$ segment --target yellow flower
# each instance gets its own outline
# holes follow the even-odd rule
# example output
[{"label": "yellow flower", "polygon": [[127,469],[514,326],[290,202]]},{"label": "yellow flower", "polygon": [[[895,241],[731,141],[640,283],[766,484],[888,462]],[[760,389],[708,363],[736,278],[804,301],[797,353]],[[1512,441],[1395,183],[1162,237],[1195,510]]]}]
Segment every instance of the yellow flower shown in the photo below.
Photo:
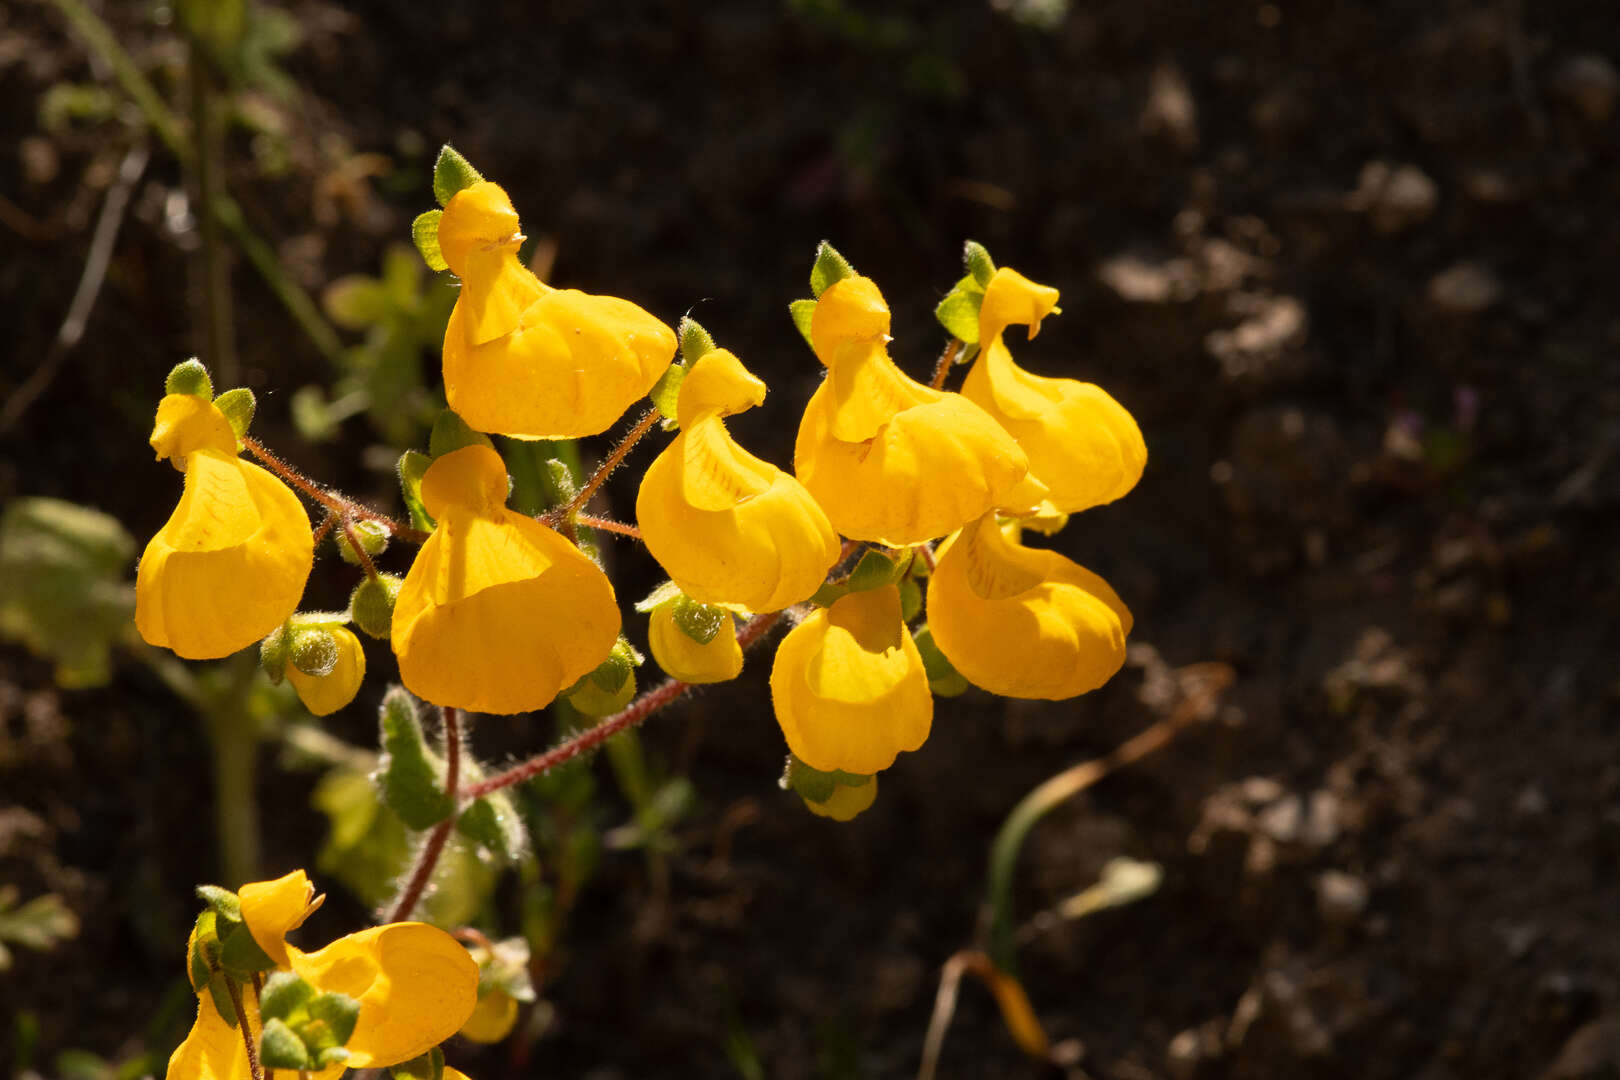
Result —
[{"label": "yellow flower", "polygon": [[295,611],[312,566],[313,542],[309,519],[297,496],[279,479],[237,456],[237,439],[225,415],[211,403],[191,394],[169,394],[160,401],[151,443],[160,460],[168,457],[185,475],[184,492],[173,514],[145,548],[137,573],[135,621],[143,639],[191,660],[224,657],[254,643],[281,625]]},{"label": "yellow flower", "polygon": [[[351,934],[314,953],[305,953],[283,940],[319,904],[303,870],[273,881],[245,884],[239,892],[242,918],[253,938],[281,970],[293,970],[321,993],[343,993],[359,1002],[359,1017],[347,1043],[348,1061],[309,1075],[322,1080],[335,1080],[345,1068],[383,1067],[412,1059],[456,1033],[472,1013],[477,1000],[478,968],[466,950],[443,930],[421,923],[394,923]],[[210,991],[200,987],[197,1018],[189,1035],[170,1058],[166,1080],[247,1080],[249,1073],[242,1035],[222,1017]],[[261,1025],[255,996],[249,987],[241,995],[250,1030],[256,1037]]]},{"label": "yellow flower", "polygon": [[1035,284],[1011,269],[998,269],[985,290],[980,316],[980,353],[963,385],[962,394],[984,408],[1015,437],[1029,457],[1030,473],[1047,487],[1050,509],[1060,513],[1075,512],[1119,499],[1135,485],[1144,471],[1148,450],[1132,416],[1112,397],[1096,385],[1065,378],[1047,378],[1028,373],[1014,362],[1003,338],[1007,325],[1026,324],[1033,340],[1044,317],[1052,312],[1058,299],[1058,290]]},{"label": "yellow flower", "polygon": [[460,1035],[474,1042],[489,1044],[501,1041],[509,1034],[515,1025],[519,1008],[518,1001],[501,988],[495,987],[479,998],[473,1013],[459,1031]]},{"label": "yellow flower", "polygon": [[722,682],[736,678],[742,670],[743,656],[737,639],[735,623],[728,613],[713,638],[708,643],[700,643],[679,628],[675,620],[675,604],[665,603],[653,609],[649,623],[649,646],[655,661],[671,677],[690,684],[704,684]]},{"label": "yellow flower", "polygon": [[1121,668],[1132,617],[1115,592],[1097,575],[1053,551],[1026,548],[1007,539],[992,513],[967,526],[942,549],[927,592],[928,621],[935,643],[965,679],[982,688],[1005,697],[1059,699],[1076,696],[1101,686]]},{"label": "yellow flower", "polygon": [[491,713],[513,713],[541,708],[606,658],[617,639],[621,620],[611,584],[598,566],[560,535],[528,517],[506,510],[507,477],[501,458],[490,448],[475,444],[441,456],[427,469],[421,484],[422,499],[438,524],[417,555],[399,591],[390,631],[404,685],[419,697],[435,704]]},{"label": "yellow flower", "polygon": [[445,333],[442,371],[449,405],[474,429],[525,438],[570,438],[598,434],[612,426],[637,399],[645,396],[671,362],[677,345],[674,331],[640,307],[619,298],[555,289],[540,282],[519,260],[518,217],[503,189],[483,180],[455,194],[446,206],[439,224],[439,246],[449,268],[463,281]]},{"label": "yellow flower", "polygon": [[681,384],[677,415],[682,430],[649,467],[639,490],[636,512],[644,543],[684,593],[703,603],[734,605],[750,611],[775,611],[806,599],[817,590],[840,555],[840,542],[821,508],[798,480],[740,448],[729,435],[723,418],[760,404],[766,387],[727,350],[713,350],[695,361]]},{"label": "yellow flower", "polygon": [[775,713],[791,752],[813,769],[872,775],[890,766],[899,752],[915,750],[926,740],[931,726],[933,703],[922,659],[902,620],[899,588],[892,586],[851,593],[816,611],[782,638],[769,679]]},{"label": "yellow flower", "polygon": [[905,376],[887,355],[889,311],[876,285],[865,277],[849,277],[828,287],[817,302],[811,325],[813,347],[829,373],[806,407],[795,447],[795,471],[842,536],[903,546],[942,536],[990,509],[1022,500],[1015,493],[1029,468],[1024,451],[983,409],[959,395],[933,390]]},{"label": "yellow flower", "polygon": [[323,676],[308,676],[289,663],[285,674],[308,710],[315,716],[326,716],[342,708],[354,699],[365,675],[365,656],[361,643],[353,632],[342,626],[327,626],[327,630],[336,642],[338,659],[332,671]]},{"label": "yellow flower", "polygon": [[875,801],[878,789],[878,776],[872,775],[865,783],[858,786],[835,785],[831,796],[824,802],[816,802],[806,797],[802,800],[813,814],[841,822],[848,822],[870,807]]}]

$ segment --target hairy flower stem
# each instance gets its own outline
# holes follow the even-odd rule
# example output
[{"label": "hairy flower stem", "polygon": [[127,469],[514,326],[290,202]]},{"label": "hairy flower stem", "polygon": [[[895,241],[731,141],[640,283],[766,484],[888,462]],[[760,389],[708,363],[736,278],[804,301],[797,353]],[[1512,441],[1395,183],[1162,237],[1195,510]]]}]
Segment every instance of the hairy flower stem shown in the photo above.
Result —
[{"label": "hairy flower stem", "polygon": [[[643,694],[621,711],[549,750],[464,789],[461,794],[464,798],[475,799],[523,782],[548,771],[600,745],[613,736],[638,725],[667,705],[684,695],[691,685],[671,678]],[[738,645],[745,650],[755,643],[782,618],[783,611],[754,615],[738,632]]]},{"label": "hairy flower stem", "polygon": [[938,390],[942,389],[950,370],[954,365],[962,349],[964,344],[960,339],[953,337],[948,343],[937,362],[930,385],[933,389]]},{"label": "hairy flower stem", "polygon": [[638,527],[608,519],[576,512],[575,519],[578,524],[585,527],[607,532],[637,540],[643,537]]},{"label": "hairy flower stem", "polygon": [[227,975],[224,980],[237,1022],[237,1027],[242,1037],[251,1076],[256,1080],[265,1080],[264,1072],[258,1055],[257,1040],[250,1028],[239,984]]},{"label": "hairy flower stem", "polygon": [[612,472],[621,464],[630,451],[651,429],[659,415],[656,409],[648,409],[636,424],[612,450],[569,503],[562,507],[547,512],[541,519],[552,528],[574,519],[578,513],[590,500]]},{"label": "hairy flower stem", "polygon": [[370,555],[364,548],[362,543],[353,526],[352,520],[344,517],[341,521],[341,528],[345,537],[348,541],[368,579],[374,581],[378,578],[378,572]]},{"label": "hairy flower stem", "polygon": [[253,438],[244,435],[240,438],[243,446],[266,466],[269,470],[341,519],[361,518],[378,522],[386,526],[392,534],[408,541],[420,544],[428,538],[427,534],[344,496],[327,491],[288,465]]},{"label": "hairy flower stem", "polygon": [[455,707],[442,707],[446,769],[446,790],[452,797],[452,811],[449,817],[435,825],[423,846],[406,885],[386,922],[399,922],[408,919],[422,898],[458,816],[460,801],[457,797],[458,792],[462,735],[460,730],[459,713]]}]

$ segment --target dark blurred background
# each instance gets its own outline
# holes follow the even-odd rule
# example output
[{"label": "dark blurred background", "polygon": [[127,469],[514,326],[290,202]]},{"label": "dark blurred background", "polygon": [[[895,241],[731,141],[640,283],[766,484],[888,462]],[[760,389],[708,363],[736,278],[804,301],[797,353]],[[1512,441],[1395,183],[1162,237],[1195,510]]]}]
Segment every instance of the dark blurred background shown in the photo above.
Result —
[{"label": "dark blurred background", "polygon": [[[1610,1],[335,4],[310,0],[258,5],[260,38],[220,78],[219,180],[288,282],[315,298],[335,339],[322,346],[228,235],[223,266],[203,267],[200,215],[188,173],[68,15],[77,4],[14,0],[0,8],[0,292],[13,336],[0,372],[0,499],[49,496],[101,508],[144,544],[172,509],[179,479],[144,444],[165,372],[202,353],[220,384],[252,386],[258,436],[319,478],[397,511],[398,439],[421,440],[438,374],[431,328],[450,287],[396,259],[394,300],[366,305],[350,276],[384,274],[387,249],[431,206],[431,166],[448,140],[507,188],[532,239],[527,251],[550,282],[630,298],[673,325],[686,312],[771,388],[767,405],[732,422],[740,442],[786,467],[798,413],[821,373],[787,318],[819,240],[879,282],[895,313],[894,356],[925,379],[946,337],[930,316],[959,274],[962,241],[1062,291],[1062,315],[1012,347],[1027,368],[1101,383],[1139,419],[1151,453],[1140,487],[1119,503],[1078,516],[1052,544],[1105,576],[1135,611],[1132,663],[1107,689],[1061,704],[942,699],[929,744],[888,771],[876,807],[841,827],[813,818],[778,787],[764,652],[722,687],[656,718],[642,734],[649,755],[692,779],[675,855],[659,861],[609,849],[579,899],[522,1050],[452,1048],[451,1060],[476,1077],[756,1076],[830,1078],[914,1075],[940,964],[974,942],[989,839],[1024,792],[1173,712],[1189,664],[1228,664],[1236,677],[1212,720],[1057,810],[1029,839],[1017,882],[1022,919],[1083,890],[1116,855],[1154,861],[1165,876],[1152,897],[1081,920],[1031,922],[1019,976],[1054,1040],[1072,1040],[1069,1073],[1102,1078],[1620,1076],[1620,11]],[[53,951],[18,950],[0,977],[0,1065],[54,1076],[164,1053],[190,1020],[179,967],[191,886],[221,875],[210,829],[208,743],[151,666],[118,649],[93,689],[57,689],[52,663],[19,644],[0,645],[0,883],[52,892],[82,924]],[[309,804],[316,776],[265,744],[257,759],[267,876],[312,862],[329,822]],[[145,0],[90,3],[182,124],[194,89],[175,9]],[[989,995],[964,986],[939,1076],[1046,1075],[1011,1044]],[[90,260],[97,221],[122,197],[103,283],[71,343],[62,324]],[[237,375],[221,384],[204,319],[207,288],[227,280]],[[526,753],[550,740],[550,728],[488,721],[474,745],[488,759]],[[370,741],[386,650],[360,700],[326,726],[355,745]],[[622,599],[658,580],[630,545],[609,548]],[[324,557],[311,584],[315,606],[339,606],[354,578]],[[650,447],[609,488],[610,507],[627,516]],[[321,932],[341,934],[365,919],[364,903],[340,896]],[[625,813],[611,784],[596,795],[609,825]]]}]

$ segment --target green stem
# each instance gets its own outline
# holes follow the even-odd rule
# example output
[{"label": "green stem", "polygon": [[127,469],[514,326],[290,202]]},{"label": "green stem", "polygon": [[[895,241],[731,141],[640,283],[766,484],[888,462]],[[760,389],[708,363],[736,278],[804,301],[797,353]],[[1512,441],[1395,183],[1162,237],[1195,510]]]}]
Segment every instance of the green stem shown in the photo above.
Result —
[{"label": "green stem", "polygon": [[205,713],[214,759],[215,808],[221,869],[225,880],[235,885],[257,879],[261,862],[261,847],[256,788],[258,736],[245,704],[257,666],[245,654],[235,659],[234,679],[222,703]]}]

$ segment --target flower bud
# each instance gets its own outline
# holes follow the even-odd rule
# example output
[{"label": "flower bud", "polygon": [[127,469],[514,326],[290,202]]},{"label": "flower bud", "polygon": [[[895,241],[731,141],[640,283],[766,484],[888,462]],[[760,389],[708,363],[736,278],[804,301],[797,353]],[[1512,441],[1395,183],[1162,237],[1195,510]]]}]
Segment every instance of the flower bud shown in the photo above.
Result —
[{"label": "flower bud", "polygon": [[352,593],[349,608],[350,619],[356,627],[373,638],[384,640],[389,638],[394,609],[403,579],[395,575],[380,574],[375,578],[369,578],[361,582]]},{"label": "flower bud", "polygon": [[335,540],[341,559],[352,565],[361,565],[361,561],[349,538],[349,532],[353,533],[366,555],[374,557],[380,555],[387,549],[391,535],[387,525],[373,520],[361,520],[353,523],[347,531],[339,529],[335,534]]},{"label": "flower bud", "polygon": [[727,681],[740,675],[744,658],[737,640],[734,621],[724,609],[698,604],[683,596],[652,611],[649,626],[649,645],[655,661],[670,676],[686,683],[703,684]]},{"label": "flower bud", "polygon": [[262,640],[260,646],[260,663],[273,685],[279,685],[283,679],[290,657],[291,634],[288,624],[283,624]]},{"label": "flower bud", "polygon": [[289,651],[289,660],[295,669],[305,675],[319,678],[330,674],[337,665],[339,657],[338,644],[329,629],[322,627],[302,627],[292,629]]},{"label": "flower bud", "polygon": [[334,626],[325,631],[335,650],[335,659],[324,675],[313,677],[304,673],[298,662],[296,643],[294,649],[293,668],[287,674],[300,698],[311,713],[317,716],[325,716],[337,711],[353,700],[364,678],[365,666],[364,651],[358,638],[346,627]]},{"label": "flower bud", "polygon": [[866,778],[866,783],[856,786],[836,785],[829,800],[818,802],[804,797],[805,806],[814,814],[841,822],[847,822],[866,810],[874,803],[877,793],[878,781],[876,775]]}]

